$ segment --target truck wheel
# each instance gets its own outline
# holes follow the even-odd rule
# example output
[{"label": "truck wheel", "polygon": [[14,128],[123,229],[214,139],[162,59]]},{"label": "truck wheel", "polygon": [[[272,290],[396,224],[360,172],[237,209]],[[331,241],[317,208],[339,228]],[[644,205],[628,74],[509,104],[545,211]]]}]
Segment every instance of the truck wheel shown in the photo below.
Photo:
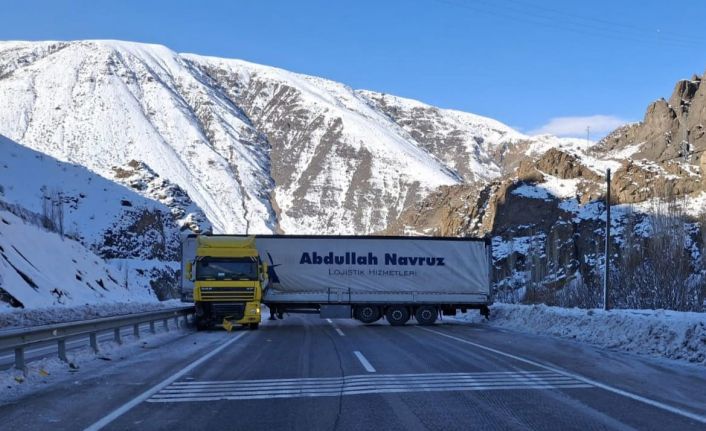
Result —
[{"label": "truck wheel", "polygon": [[405,324],[410,318],[410,314],[408,308],[404,306],[399,305],[389,306],[386,313],[386,317],[390,325],[395,326],[401,326]]},{"label": "truck wheel", "polygon": [[355,318],[363,323],[367,324],[372,323],[380,319],[381,315],[380,308],[376,306],[372,305],[362,305],[355,308]]},{"label": "truck wheel", "polygon": [[432,325],[437,320],[438,312],[437,308],[433,306],[429,305],[425,305],[418,308],[415,312],[415,318],[419,325]]},{"label": "truck wheel", "polygon": [[252,330],[257,330],[259,326],[259,323],[250,323],[249,325],[249,329]]}]

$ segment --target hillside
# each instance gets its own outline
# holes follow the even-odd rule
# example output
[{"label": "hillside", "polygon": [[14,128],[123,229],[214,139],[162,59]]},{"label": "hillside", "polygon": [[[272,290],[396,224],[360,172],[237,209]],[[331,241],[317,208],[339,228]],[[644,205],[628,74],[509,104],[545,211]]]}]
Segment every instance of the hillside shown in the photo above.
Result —
[{"label": "hillside", "polygon": [[62,160],[78,163],[110,179],[113,167],[131,162],[144,163],[157,175],[180,187],[204,213],[216,232],[367,233],[385,229],[405,208],[417,202],[439,186],[475,182],[484,183],[499,176],[515,150],[537,141],[493,120],[471,114],[441,109],[410,100],[353,89],[332,81],[241,61],[177,54],[162,46],[113,41],[81,41],[73,42],[0,42],[0,94],[4,94],[0,115],[0,133],[22,144]]},{"label": "hillside", "polygon": [[706,188],[703,177],[705,142],[702,125],[706,122],[705,93],[699,77],[677,83],[669,102],[662,99],[649,106],[642,122],[623,126],[598,143],[583,143],[579,140],[565,140],[554,145],[531,143],[517,167],[483,186],[468,184],[442,187],[417,204],[406,209],[397,221],[387,229],[386,233],[456,236],[492,236],[497,298],[509,301],[523,300],[568,305],[596,306],[600,304],[606,215],[604,202],[606,193],[605,174],[609,167],[612,171],[611,185],[613,253],[613,280],[618,289],[613,300],[621,305],[637,308],[701,309],[706,293],[704,254],[704,207]]},{"label": "hillside", "polygon": [[[59,161],[0,136],[0,207],[27,222],[28,226],[20,222],[5,226],[7,236],[12,235],[13,241],[22,241],[22,248],[35,246],[33,240],[60,248],[42,255],[44,259],[68,246],[81,248],[96,259],[110,259],[103,264],[119,272],[121,284],[151,286],[159,298],[170,298],[176,274],[173,261],[177,260],[181,233],[195,227],[194,222],[205,217],[184,195],[183,191],[151,174],[147,166],[134,164],[117,169],[119,180],[104,178],[81,166]],[[52,262],[42,263],[37,256],[32,264],[38,272],[45,264],[57,269]],[[1,285],[7,290],[17,289],[10,278],[5,277]],[[50,280],[63,279],[72,270],[61,274],[43,274]],[[159,196],[161,201],[142,196],[151,193]],[[76,262],[66,268],[82,268]],[[55,240],[55,236],[62,238],[67,242]],[[208,224],[201,221],[201,226],[208,228]],[[29,235],[26,240],[21,240],[24,234]],[[188,214],[183,208],[193,210]],[[121,186],[118,181],[128,183]],[[77,254],[70,250],[69,255]]]},{"label": "hillside", "polygon": [[0,309],[11,307],[31,308],[57,306],[73,306],[108,302],[123,303],[131,302],[142,303],[156,302],[158,298],[148,285],[131,285],[119,271],[101,258],[88,250],[77,241],[61,237],[58,233],[48,231],[5,210],[0,210]]},{"label": "hillside", "polygon": [[[672,96],[650,105],[642,122],[623,126],[599,142],[523,134],[495,120],[382,93],[351,89],[344,84],[238,60],[176,53],[163,46],[114,41],[79,41],[71,42],[0,42],[0,132],[36,154],[14,160],[5,155],[5,171],[0,173],[7,202],[37,213],[47,213],[46,202],[61,202],[67,209],[62,229],[101,256],[145,274],[150,265],[168,266],[173,276],[180,232],[324,234],[366,234],[379,232],[408,235],[493,236],[498,298],[527,298],[554,301],[563,288],[599,284],[604,216],[605,172],[611,168],[616,251],[628,241],[636,251],[677,225],[683,241],[675,249],[693,256],[678,263],[690,286],[700,284],[702,240],[698,238],[704,189],[702,178],[706,92],[698,76],[678,83]],[[26,164],[44,157],[55,158],[56,167]],[[525,287],[529,280],[538,290],[528,296]],[[614,259],[630,259],[631,253],[616,253]],[[95,180],[99,189],[84,189]]]}]

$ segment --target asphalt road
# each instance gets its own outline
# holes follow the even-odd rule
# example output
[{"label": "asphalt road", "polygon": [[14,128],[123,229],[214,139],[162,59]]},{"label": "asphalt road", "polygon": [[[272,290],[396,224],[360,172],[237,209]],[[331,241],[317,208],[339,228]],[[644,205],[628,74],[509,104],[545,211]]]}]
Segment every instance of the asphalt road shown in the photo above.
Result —
[{"label": "asphalt road", "polygon": [[589,347],[576,342],[502,331],[482,325],[460,324],[448,321],[429,327],[391,327],[383,323],[366,326],[351,320],[326,321],[314,316],[291,316],[282,321],[266,322],[258,331],[191,333],[123,363],[108,364],[103,371],[84,376],[69,385],[56,385],[34,396],[0,407],[0,418],[14,429],[126,429],[351,430],[466,430],[470,429],[527,430],[572,430],[615,429],[706,430],[706,369]]}]

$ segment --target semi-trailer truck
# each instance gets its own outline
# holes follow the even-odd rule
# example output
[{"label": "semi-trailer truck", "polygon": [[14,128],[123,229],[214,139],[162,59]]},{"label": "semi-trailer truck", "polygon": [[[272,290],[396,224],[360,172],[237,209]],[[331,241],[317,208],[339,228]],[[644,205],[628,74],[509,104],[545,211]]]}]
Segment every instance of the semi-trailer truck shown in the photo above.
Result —
[{"label": "semi-trailer truck", "polygon": [[[413,318],[421,325],[432,325],[440,315],[455,315],[457,310],[478,309],[487,316],[490,300],[491,248],[488,240],[472,238],[363,236],[259,235],[252,237],[224,235],[211,237],[226,242],[252,238],[255,252],[249,258],[261,262],[259,267],[264,273],[259,275],[262,303],[278,313],[310,312],[317,313],[323,318],[354,318],[364,323],[372,323],[384,318],[390,325],[403,325]],[[185,246],[182,263],[185,268],[194,260],[193,245]],[[203,282],[196,286],[185,278],[183,296],[188,301],[190,291],[196,292],[199,286],[206,286]],[[198,261],[208,257],[208,249],[202,249],[195,257],[198,277]],[[184,243],[195,242],[192,235]],[[222,253],[218,258],[227,258]]]}]

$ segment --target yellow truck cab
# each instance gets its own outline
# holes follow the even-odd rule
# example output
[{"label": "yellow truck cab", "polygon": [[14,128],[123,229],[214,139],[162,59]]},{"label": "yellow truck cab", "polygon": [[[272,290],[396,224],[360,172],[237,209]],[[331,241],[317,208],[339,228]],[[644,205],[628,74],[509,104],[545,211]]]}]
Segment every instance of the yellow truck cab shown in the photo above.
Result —
[{"label": "yellow truck cab", "polygon": [[246,325],[251,329],[257,329],[261,320],[261,303],[263,286],[266,281],[267,265],[260,260],[255,244],[255,237],[242,237],[238,238],[197,235],[194,241],[196,248],[193,260],[187,260],[184,264],[185,278],[193,283],[193,299],[196,309],[196,325],[199,330],[211,328],[225,319],[232,324]]}]

